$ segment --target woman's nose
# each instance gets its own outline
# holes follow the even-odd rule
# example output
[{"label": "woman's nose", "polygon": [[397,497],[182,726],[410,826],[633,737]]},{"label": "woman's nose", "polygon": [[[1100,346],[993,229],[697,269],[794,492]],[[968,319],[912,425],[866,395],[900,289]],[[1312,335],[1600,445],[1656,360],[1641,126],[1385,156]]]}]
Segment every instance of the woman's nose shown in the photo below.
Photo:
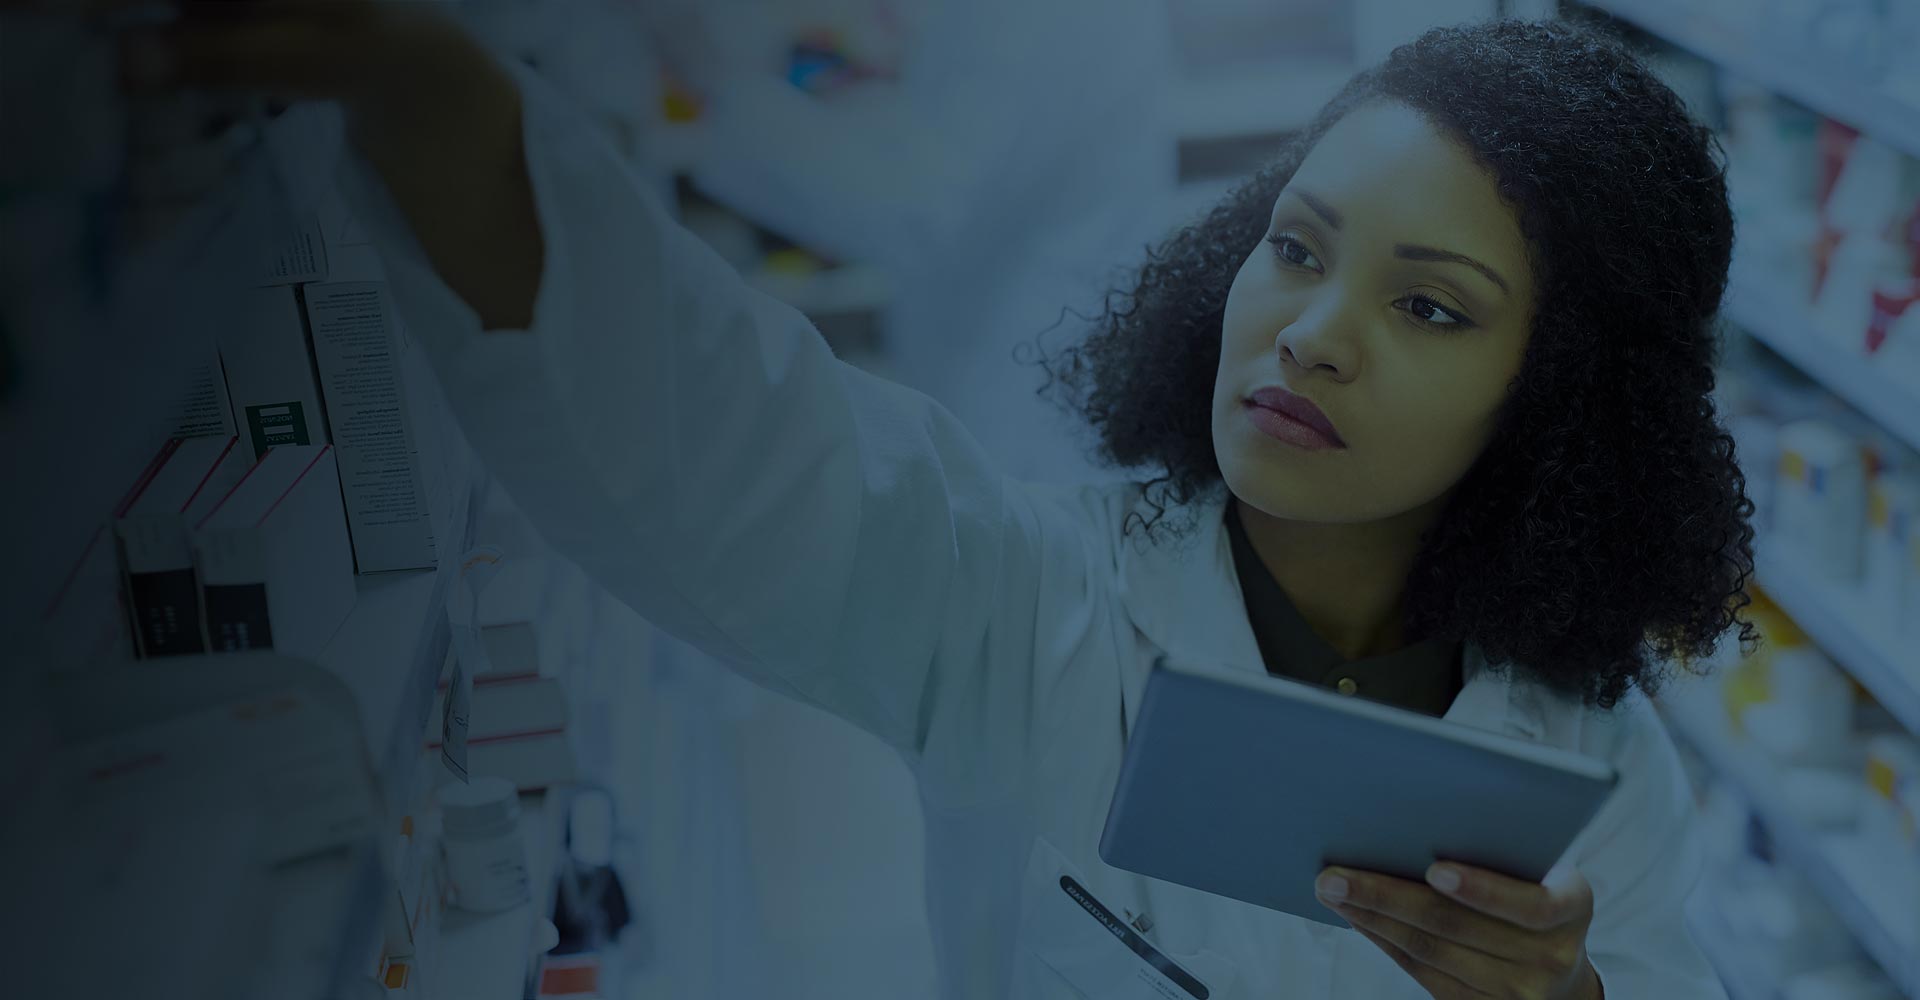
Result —
[{"label": "woman's nose", "polygon": [[1357,375],[1360,367],[1360,349],[1349,319],[1343,319],[1343,311],[1337,303],[1321,302],[1314,305],[1280,330],[1276,338],[1276,346],[1282,363],[1296,365],[1309,371],[1318,371],[1341,381],[1349,381]]}]

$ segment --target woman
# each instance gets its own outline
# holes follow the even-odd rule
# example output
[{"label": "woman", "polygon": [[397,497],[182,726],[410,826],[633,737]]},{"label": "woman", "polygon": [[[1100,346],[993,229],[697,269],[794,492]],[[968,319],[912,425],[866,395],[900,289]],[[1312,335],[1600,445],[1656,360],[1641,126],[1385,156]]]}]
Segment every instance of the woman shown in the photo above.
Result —
[{"label": "woman", "polygon": [[[1687,789],[1672,748],[1644,698],[1667,662],[1706,652],[1737,620],[1750,560],[1743,481],[1713,415],[1710,322],[1724,288],[1732,228],[1713,142],[1665,87],[1616,46],[1567,27],[1506,22],[1430,33],[1355,80],[1277,162],[1157,252],[1087,341],[1050,363],[1117,463],[1158,468],[1149,483],[1049,488],[1000,476],[957,422],[922,396],[839,363],[799,314],[750,290],[633,183],[607,148],[530,74],[501,69],[437,22],[378,8],[298,4],[177,30],[128,51],[135,86],[204,81],[345,97],[359,118],[350,193],[385,249],[399,302],[474,446],[551,543],[642,614],[761,683],[849,718],[896,747],[915,773],[927,820],[928,898],[945,997],[1113,995],[1072,959],[1076,942],[1039,901],[1053,872],[1068,871],[1218,996],[1635,998],[1721,995],[1685,931],[1680,906],[1693,878]],[[1544,886],[1439,864],[1423,883],[1329,870],[1320,895],[1353,932],[1106,868],[1095,848],[1149,663],[1161,652],[1258,671],[1263,668],[1609,760],[1623,776],[1616,794]]]}]

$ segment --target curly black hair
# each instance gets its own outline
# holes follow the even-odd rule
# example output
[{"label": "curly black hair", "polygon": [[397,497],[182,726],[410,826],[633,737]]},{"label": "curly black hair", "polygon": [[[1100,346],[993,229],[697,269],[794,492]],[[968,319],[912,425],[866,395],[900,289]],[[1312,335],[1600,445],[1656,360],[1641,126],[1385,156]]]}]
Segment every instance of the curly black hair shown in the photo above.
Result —
[{"label": "curly black hair", "polygon": [[1503,20],[1432,30],[1357,76],[1269,163],[1196,221],[1163,241],[1105,302],[1082,341],[1038,362],[1050,377],[1040,392],[1087,420],[1097,433],[1095,456],[1108,465],[1163,470],[1141,485],[1156,516],[1130,519],[1152,533],[1162,514],[1225,485],[1211,438],[1210,401],[1220,356],[1223,309],[1236,271],[1264,233],[1273,201],[1312,148],[1344,115],[1373,102],[1394,102],[1414,110],[1474,154],[1518,216],[1539,291],[1529,345],[1489,446],[1464,478],[1423,545],[1407,583],[1407,632],[1475,643],[1497,669],[1521,668],[1551,687],[1606,709],[1635,687],[1652,693],[1667,674],[1709,655],[1732,627],[1747,647],[1757,636],[1743,614],[1752,567],[1752,502],[1715,407],[1716,317],[1727,280],[1734,231],[1719,142],[1657,77],[1617,41],[1592,28],[1561,22]]}]

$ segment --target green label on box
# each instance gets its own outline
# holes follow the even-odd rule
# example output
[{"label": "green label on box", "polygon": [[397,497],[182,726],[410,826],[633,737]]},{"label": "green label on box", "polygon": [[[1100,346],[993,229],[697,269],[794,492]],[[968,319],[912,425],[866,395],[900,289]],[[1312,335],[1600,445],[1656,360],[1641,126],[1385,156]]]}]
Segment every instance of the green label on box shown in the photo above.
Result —
[{"label": "green label on box", "polygon": [[298,400],[284,403],[251,406],[246,408],[246,422],[254,447],[256,461],[270,447],[278,445],[306,445],[312,443],[302,403]]}]

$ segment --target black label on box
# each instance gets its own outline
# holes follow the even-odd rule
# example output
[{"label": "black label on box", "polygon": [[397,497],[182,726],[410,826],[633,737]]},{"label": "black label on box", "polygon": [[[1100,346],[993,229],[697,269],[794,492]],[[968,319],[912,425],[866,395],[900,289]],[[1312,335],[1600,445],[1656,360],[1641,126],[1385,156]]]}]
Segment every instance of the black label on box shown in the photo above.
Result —
[{"label": "black label on box", "polygon": [[200,653],[206,651],[198,628],[199,616],[196,577],[191,567],[178,570],[129,574],[127,578],[128,595],[131,603],[139,653],[143,658]]},{"label": "black label on box", "polygon": [[272,636],[265,583],[234,585],[208,585],[205,590],[207,633],[213,652],[267,649],[272,648]]}]

